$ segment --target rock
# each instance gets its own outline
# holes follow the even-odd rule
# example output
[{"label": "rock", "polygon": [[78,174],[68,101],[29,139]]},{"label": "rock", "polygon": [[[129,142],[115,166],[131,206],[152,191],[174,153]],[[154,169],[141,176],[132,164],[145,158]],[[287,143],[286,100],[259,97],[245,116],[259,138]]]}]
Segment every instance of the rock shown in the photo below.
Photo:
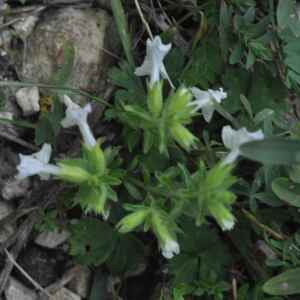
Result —
[{"label": "rock", "polygon": [[51,300],[81,300],[81,297],[77,295],[71,291],[65,288],[63,288],[61,289],[51,297]]},{"label": "rock", "polygon": [[0,201],[0,220],[4,219],[7,216],[13,211],[13,207],[7,203],[2,201]]},{"label": "rock", "polygon": [[83,298],[87,298],[89,295],[90,288],[91,284],[92,273],[88,267],[86,267],[82,266],[77,274],[73,280],[69,283],[67,287],[72,291],[74,292]]},{"label": "rock", "polygon": [[40,246],[51,249],[55,249],[56,248],[60,245],[66,242],[70,234],[68,231],[64,230],[60,231],[59,230],[55,230],[53,231],[43,232],[38,235],[35,240],[35,243]]},{"label": "rock", "polygon": [[[11,224],[7,224],[0,228],[0,243],[2,243],[4,242],[13,234],[15,230],[15,226]],[[4,219],[6,217],[13,211],[13,207],[7,203],[0,201],[0,220]]]},{"label": "rock", "polygon": [[9,282],[7,288],[6,288],[4,293],[5,293],[6,300],[33,300],[37,299],[37,294],[33,291],[31,290],[15,279],[11,277],[9,280]]},{"label": "rock", "polygon": [[11,200],[20,197],[24,196],[29,190],[31,186],[30,178],[26,178],[21,180],[13,178],[12,178],[8,180],[4,183],[4,184],[1,191],[1,194],[4,200]]},{"label": "rock", "polygon": [[[119,39],[112,18],[104,10],[92,8],[90,9],[77,9],[70,7],[65,8],[50,10],[45,13],[36,26],[34,31],[28,38],[27,43],[26,56],[23,68],[19,68],[18,72],[22,79],[25,80],[45,83],[50,82],[53,74],[61,67],[63,50],[66,44],[72,44],[75,51],[74,64],[72,72],[67,85],[97,94],[103,92],[105,87],[105,82],[103,79],[107,70],[111,63],[112,59],[111,55],[107,54],[107,51],[116,52],[116,47],[119,43]],[[82,96],[72,97],[79,102],[83,100]]]},{"label": "rock", "polygon": [[8,121],[13,121],[13,113],[11,112],[0,112],[0,117],[1,119],[7,119],[7,122],[6,122],[3,120],[2,121],[0,125],[1,130],[2,130],[16,136],[17,134],[17,133],[14,126]]},{"label": "rock", "polygon": [[0,150],[0,167],[1,165],[0,172],[0,184],[4,182],[9,178],[15,175],[16,171],[16,166],[18,163],[18,155],[12,151],[9,147],[3,147],[3,145],[1,145]]},{"label": "rock", "polygon": [[16,34],[24,40],[31,34],[39,18],[35,15],[30,15],[25,18],[23,18],[19,21],[13,24],[12,26],[14,29]]},{"label": "rock", "polygon": [[67,258],[61,251],[44,249],[40,247],[32,245],[24,250],[19,257],[18,261],[21,266],[31,277],[43,287],[47,287],[54,282],[60,277],[65,270],[68,262]]},{"label": "rock", "polygon": [[12,236],[15,231],[15,226],[14,226],[10,224],[7,224],[3,226],[0,230],[0,243],[4,243],[10,236]]},{"label": "rock", "polygon": [[39,89],[38,88],[34,86],[35,87],[25,87],[18,90],[16,94],[16,100],[22,111],[25,116],[27,116],[31,115],[40,111],[39,99],[40,99],[39,93]]}]

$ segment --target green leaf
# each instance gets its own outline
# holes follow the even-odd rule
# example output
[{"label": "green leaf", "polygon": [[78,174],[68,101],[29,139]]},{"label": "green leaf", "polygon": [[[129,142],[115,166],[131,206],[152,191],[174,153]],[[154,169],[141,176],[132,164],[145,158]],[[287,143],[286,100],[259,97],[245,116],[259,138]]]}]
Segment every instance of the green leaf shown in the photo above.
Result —
[{"label": "green leaf", "polygon": [[182,79],[187,86],[193,86],[197,85],[204,89],[206,89],[212,84],[216,81],[222,70],[222,59],[221,55],[220,48],[216,46],[216,41],[217,37],[214,36],[209,39],[204,40],[201,45],[196,48],[193,52],[189,63],[184,71],[182,75]]},{"label": "green leaf", "polygon": [[282,273],[281,274],[270,279],[264,284],[263,289],[265,293],[272,295],[280,295],[278,296],[291,295],[300,294],[300,280],[299,282],[300,274],[300,268],[295,268],[297,269],[292,269]]},{"label": "green leaf", "polygon": [[93,282],[91,288],[90,294],[88,300],[93,300],[108,299],[109,297],[109,292],[107,287],[109,279],[109,274],[105,273],[102,269],[103,268],[98,268],[94,274]]},{"label": "green leaf", "polygon": [[135,65],[133,55],[132,56],[131,40],[129,34],[129,30],[127,21],[122,3],[120,0],[114,0],[112,1],[111,2],[111,6],[113,14],[117,27],[118,33],[120,37],[126,57],[131,69],[134,69]]},{"label": "green leaf", "polygon": [[123,275],[127,273],[133,272],[137,270],[141,264],[145,264],[144,259],[144,248],[142,243],[136,238],[133,235],[129,234],[124,235],[120,234],[114,250],[109,258],[106,263],[111,272],[116,275]]},{"label": "green leaf", "polygon": [[117,238],[117,234],[108,224],[95,219],[83,219],[74,224],[70,228],[71,232],[70,243],[70,254],[74,256],[75,260],[82,264],[89,265],[99,265],[106,261],[113,251],[116,244]]},{"label": "green leaf", "polygon": [[256,64],[252,76],[251,83],[251,87],[248,94],[246,95],[251,104],[254,114],[264,109],[268,108],[278,111],[286,109],[286,102],[282,101],[287,97],[287,90],[283,83],[279,79],[275,77],[261,64]]},{"label": "green leaf", "polygon": [[287,178],[282,177],[275,179],[272,183],[272,189],[273,191],[276,195],[278,197],[282,200],[295,207],[300,207],[300,184],[295,183],[291,181]]},{"label": "green leaf", "polygon": [[300,162],[300,141],[296,140],[287,139],[279,138],[269,138],[259,141],[255,141],[243,144],[240,148],[241,155],[253,160],[261,162],[261,163],[279,165],[292,165]]},{"label": "green leaf", "polygon": [[222,105],[228,112],[233,113],[238,112],[241,108],[240,95],[243,94],[245,95],[249,85],[250,79],[250,74],[243,69],[239,68],[227,68],[226,73],[222,76],[222,81],[225,88],[228,93],[228,97],[223,101]]},{"label": "green leaf", "polygon": [[288,26],[290,19],[290,15],[293,14],[295,6],[295,1],[293,0],[279,0],[276,13],[277,15],[277,20],[278,26],[282,29],[283,29]]}]

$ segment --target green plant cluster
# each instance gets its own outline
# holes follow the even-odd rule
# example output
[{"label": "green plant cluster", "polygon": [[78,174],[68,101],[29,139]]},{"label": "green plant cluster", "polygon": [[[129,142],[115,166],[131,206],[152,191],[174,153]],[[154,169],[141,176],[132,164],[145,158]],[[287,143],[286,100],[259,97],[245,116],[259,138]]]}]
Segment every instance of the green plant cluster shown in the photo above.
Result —
[{"label": "green plant cluster", "polygon": [[[162,283],[158,299],[249,300],[282,300],[300,294],[300,232],[299,228],[300,186],[300,149],[299,116],[300,68],[299,60],[300,38],[300,19],[295,0],[246,1],[236,0],[221,1],[203,0],[180,1],[179,7],[172,7],[172,1],[161,1],[179,19],[182,9],[192,20],[146,41],[146,58],[141,67],[137,68],[139,59],[133,49],[122,1],[113,0],[112,8],[125,56],[124,60],[110,70],[110,80],[117,88],[114,94],[114,102],[105,111],[105,121],[116,123],[121,127],[116,143],[119,147],[100,147],[99,141],[93,148],[83,145],[80,159],[64,159],[58,163],[59,171],[57,178],[69,183],[70,194],[65,197],[65,212],[79,207],[83,213],[91,213],[66,224],[70,232],[70,253],[77,262],[91,266],[105,265],[110,272],[123,278],[135,272],[142,263],[146,270],[150,261],[154,261]],[[47,142],[54,144],[64,115],[58,94],[52,110],[41,115],[36,130],[36,144]],[[146,76],[152,46],[159,41],[159,51],[153,55],[154,61],[164,51],[169,53],[150,71],[159,77],[156,81],[138,74],[142,70]],[[74,55],[71,45],[66,45],[64,74],[68,74]],[[44,217],[44,223],[39,224],[40,229],[53,228],[53,219],[60,214],[53,213]],[[189,42],[187,47],[181,47],[176,41],[176,30]],[[194,89],[205,96],[205,103],[195,99]],[[52,84],[61,83],[59,72]],[[210,116],[205,118],[205,108],[209,110]],[[199,29],[184,31],[188,26]]]}]

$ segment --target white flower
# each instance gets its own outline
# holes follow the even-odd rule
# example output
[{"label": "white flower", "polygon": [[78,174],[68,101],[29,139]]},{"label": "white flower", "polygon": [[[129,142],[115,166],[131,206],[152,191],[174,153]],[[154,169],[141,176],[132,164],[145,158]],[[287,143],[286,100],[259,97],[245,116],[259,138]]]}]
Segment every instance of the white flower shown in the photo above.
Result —
[{"label": "white flower", "polygon": [[255,132],[248,132],[246,128],[242,128],[238,130],[234,130],[231,126],[224,126],[222,130],[222,139],[225,146],[227,148],[231,150],[228,155],[227,155],[223,161],[223,164],[228,164],[232,163],[236,160],[240,153],[240,146],[243,144],[251,141],[260,140],[264,139],[264,135],[261,129]]},{"label": "white flower", "polygon": [[160,80],[160,74],[172,84],[167,73],[164,65],[163,60],[171,48],[171,44],[164,45],[161,40],[159,36],[157,36],[152,40],[148,39],[147,41],[146,56],[143,63],[140,67],[136,68],[135,73],[138,76],[143,76],[150,75],[150,87]]},{"label": "white flower", "polygon": [[23,179],[27,177],[35,175],[39,175],[43,179],[48,179],[50,174],[57,175],[59,172],[59,167],[48,163],[50,159],[52,148],[51,150],[51,145],[45,143],[40,151],[31,155],[25,155],[19,154],[20,159],[20,163],[17,167],[18,173],[16,177],[18,179]]},{"label": "white flower", "polygon": [[206,91],[204,91],[198,88],[192,86],[191,91],[193,95],[196,99],[192,102],[191,101],[191,105],[195,106],[195,111],[201,109],[202,111],[203,116],[206,122],[210,122],[212,118],[215,109],[214,105],[214,101],[218,102],[216,103],[221,103],[223,99],[227,98],[227,93],[223,91],[222,87],[218,90],[213,90],[209,89]]},{"label": "white flower", "polygon": [[180,252],[180,248],[178,243],[174,240],[167,240],[165,243],[164,247],[162,249],[162,254],[165,258],[170,259],[174,257],[172,256],[179,254]]},{"label": "white flower", "polygon": [[87,147],[91,148],[95,146],[96,144],[96,139],[95,139],[91,130],[87,122],[87,117],[89,113],[90,113],[92,109],[90,104],[85,105],[82,109],[78,104],[77,104],[72,101],[68,96],[64,95],[64,99],[63,100],[66,106],[67,106],[65,118],[61,121],[62,126],[65,128],[71,127],[76,125],[78,126],[84,141],[84,143]]}]

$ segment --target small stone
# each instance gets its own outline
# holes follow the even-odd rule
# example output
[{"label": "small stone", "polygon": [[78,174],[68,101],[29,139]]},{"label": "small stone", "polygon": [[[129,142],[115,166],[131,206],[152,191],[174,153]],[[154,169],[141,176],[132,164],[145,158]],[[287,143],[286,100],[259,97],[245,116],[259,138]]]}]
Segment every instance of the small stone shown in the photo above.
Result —
[{"label": "small stone", "polygon": [[21,300],[19,299],[26,300],[33,300],[37,299],[37,295],[36,293],[25,286],[20,282],[15,279],[11,277],[9,280],[9,282],[7,287],[5,290],[5,296],[7,300]]},{"label": "small stone", "polygon": [[1,201],[0,202],[0,220],[4,219],[4,218],[10,214],[13,210],[12,206],[5,202]]},{"label": "small stone", "polygon": [[77,295],[71,291],[65,288],[63,288],[61,289],[51,297],[51,300],[81,300],[81,297]]},{"label": "small stone", "polygon": [[29,178],[26,178],[21,180],[13,178],[5,182],[1,192],[2,197],[6,200],[10,200],[26,195],[26,194],[29,190],[31,186],[31,183]]},{"label": "small stone", "polygon": [[[15,227],[14,226],[10,224],[7,224],[0,228],[0,243],[2,243],[6,241],[14,232],[15,231]],[[7,203],[0,201],[0,220],[1,220],[8,216],[13,210],[12,206]]]},{"label": "small stone", "polygon": [[25,18],[14,24],[13,25],[12,27],[14,28],[17,35],[24,39],[26,39],[32,32],[39,18],[36,16],[29,16]]},{"label": "small stone", "polygon": [[3,226],[0,230],[0,243],[2,243],[6,242],[9,237],[12,236],[15,231],[15,226],[11,225],[12,224],[7,224]]},{"label": "small stone", "polygon": [[79,295],[83,298],[87,298],[89,294],[91,281],[92,274],[89,268],[87,267],[81,267],[79,271],[74,278],[68,285],[67,287],[72,291]]},{"label": "small stone", "polygon": [[18,90],[16,94],[16,100],[18,104],[22,110],[24,115],[29,116],[27,115],[31,115],[40,111],[39,98],[39,91],[37,87],[26,87]]},{"label": "small stone", "polygon": [[43,232],[38,235],[35,240],[35,243],[40,246],[51,249],[55,249],[56,248],[60,245],[66,242],[70,234],[68,231],[64,230],[60,231],[59,230],[55,230],[53,231]]}]

